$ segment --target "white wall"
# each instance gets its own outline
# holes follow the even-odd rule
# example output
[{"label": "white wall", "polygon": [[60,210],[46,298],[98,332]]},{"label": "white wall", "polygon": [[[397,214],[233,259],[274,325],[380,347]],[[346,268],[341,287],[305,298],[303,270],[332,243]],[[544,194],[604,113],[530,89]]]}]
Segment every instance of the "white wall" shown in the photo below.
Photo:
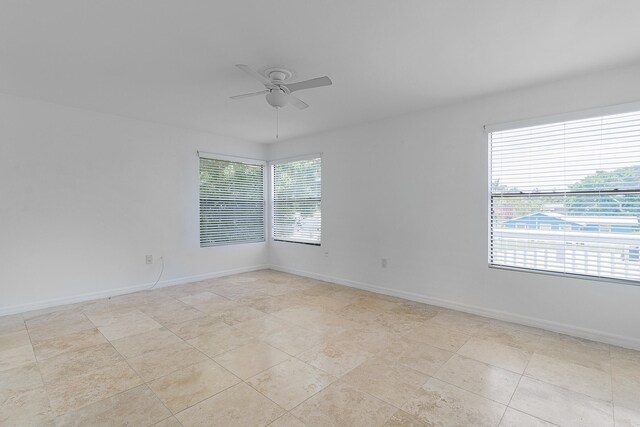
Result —
[{"label": "white wall", "polygon": [[[217,136],[8,96],[0,96],[0,314],[137,289],[156,280],[160,271],[159,257],[164,256],[166,266],[161,283],[176,282],[264,265],[268,257],[266,243],[200,249],[198,232],[198,162],[196,150],[265,159],[267,146]],[[156,260],[153,265],[145,265],[145,254],[152,254]]]},{"label": "white wall", "polygon": [[[274,242],[270,249],[270,262],[279,268],[425,301],[640,348],[640,287],[487,268],[487,168],[488,146],[482,125],[569,112],[640,100],[640,65],[466,102],[407,116],[279,143],[270,147],[270,159],[323,151],[323,225],[321,247]],[[380,259],[388,257],[388,269],[382,269]]]},{"label": "white wall", "polygon": [[[640,65],[466,102],[425,112],[268,146],[13,97],[0,95],[0,314],[137,289],[156,280],[160,267],[158,257],[164,255],[167,266],[161,283],[177,282],[270,264],[279,268],[413,298],[640,348],[640,287],[489,269],[486,264],[487,204],[487,141],[481,125],[529,118],[640,100]],[[273,159],[323,151],[323,243],[321,247],[283,243],[245,245],[200,249],[198,244],[197,149],[231,155]],[[144,254],[153,254],[157,262],[150,266],[144,264]],[[381,257],[388,258],[388,269],[380,268]]]}]

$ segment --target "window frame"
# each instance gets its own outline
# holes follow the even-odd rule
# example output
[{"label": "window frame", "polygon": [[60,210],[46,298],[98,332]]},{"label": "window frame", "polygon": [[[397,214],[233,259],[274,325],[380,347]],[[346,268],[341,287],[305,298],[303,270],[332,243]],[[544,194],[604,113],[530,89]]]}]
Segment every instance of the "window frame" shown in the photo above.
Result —
[{"label": "window frame", "polygon": [[[269,235],[271,242],[301,244],[310,246],[321,247],[322,245],[322,204],[323,196],[322,185],[323,153],[321,152],[283,158],[268,161],[269,173],[269,185],[270,189],[269,194],[269,230]],[[274,236],[275,225],[274,224],[275,216],[274,214],[276,201],[275,200],[275,183],[274,179],[275,173],[275,166],[279,164],[308,160],[313,160],[316,159],[320,159],[321,186],[320,201],[321,220],[320,235],[320,241],[315,242],[281,239]]]},{"label": "window frame", "polygon": [[577,279],[635,286],[640,286],[640,280],[636,280],[557,271],[505,265],[494,264],[492,259],[493,229],[492,221],[493,217],[492,190],[492,149],[491,136],[493,132],[512,130],[542,125],[548,125],[577,120],[591,119],[603,116],[640,112],[640,101],[595,108],[585,110],[545,116],[510,122],[483,125],[486,138],[487,156],[487,207],[485,211],[487,215],[487,266],[491,269],[511,271]]},{"label": "window frame", "polygon": [[[264,160],[220,154],[197,150],[197,178],[198,180],[197,187],[198,208],[197,212],[198,218],[197,222],[198,226],[198,245],[200,249],[206,249],[238,245],[255,244],[262,244],[267,242],[268,228],[268,162]],[[263,174],[262,178],[263,224],[263,240],[247,242],[231,242],[214,245],[209,245],[203,246],[201,242],[202,237],[201,220],[201,211],[200,174],[200,159],[218,160],[222,161],[233,162],[262,166]]]}]

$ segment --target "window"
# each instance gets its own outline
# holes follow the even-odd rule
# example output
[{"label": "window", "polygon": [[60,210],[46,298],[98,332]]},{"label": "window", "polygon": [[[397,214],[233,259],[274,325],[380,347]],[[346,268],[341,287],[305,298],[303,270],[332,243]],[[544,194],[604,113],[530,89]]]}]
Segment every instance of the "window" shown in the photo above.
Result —
[{"label": "window", "polygon": [[206,158],[200,152],[200,247],[245,243],[260,242],[265,241],[264,163],[227,158]]},{"label": "window", "polygon": [[317,158],[276,163],[272,166],[273,188],[273,236],[274,240],[320,245],[321,239],[321,158]]},{"label": "window", "polygon": [[[489,132],[490,154],[490,227],[489,262],[492,266],[550,272],[561,274],[623,280],[638,284],[640,280],[640,262],[637,254],[640,241],[640,111],[632,113],[618,114]],[[527,229],[522,229],[521,224],[528,224]],[[554,224],[551,229],[543,224]]]}]

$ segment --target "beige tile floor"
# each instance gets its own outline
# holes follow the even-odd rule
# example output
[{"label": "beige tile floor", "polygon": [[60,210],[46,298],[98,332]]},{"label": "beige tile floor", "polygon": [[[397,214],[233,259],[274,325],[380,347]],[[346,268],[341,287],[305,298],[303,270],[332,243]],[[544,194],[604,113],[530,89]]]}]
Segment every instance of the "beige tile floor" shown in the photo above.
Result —
[{"label": "beige tile floor", "polygon": [[640,353],[612,346],[272,271],[266,270],[0,318],[0,426],[88,426],[115,425],[144,426],[503,426],[640,426]]}]

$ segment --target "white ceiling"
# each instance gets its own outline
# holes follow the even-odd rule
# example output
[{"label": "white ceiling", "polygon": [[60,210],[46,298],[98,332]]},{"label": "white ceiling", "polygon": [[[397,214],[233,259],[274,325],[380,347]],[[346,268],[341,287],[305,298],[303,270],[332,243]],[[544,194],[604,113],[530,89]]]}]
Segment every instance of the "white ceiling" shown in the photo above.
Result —
[{"label": "white ceiling", "polygon": [[309,0],[199,0],[0,0],[0,92],[45,100],[61,104],[227,135],[258,142],[274,142],[276,111],[261,97],[232,101],[228,96],[262,89],[261,85],[233,66],[245,62],[261,71],[271,66],[285,66],[294,72],[294,81],[327,75],[334,81],[333,86],[296,93],[311,106],[302,112],[290,106],[280,111],[280,140],[396,115],[466,98],[549,81],[640,61],[640,1],[636,0]]}]

